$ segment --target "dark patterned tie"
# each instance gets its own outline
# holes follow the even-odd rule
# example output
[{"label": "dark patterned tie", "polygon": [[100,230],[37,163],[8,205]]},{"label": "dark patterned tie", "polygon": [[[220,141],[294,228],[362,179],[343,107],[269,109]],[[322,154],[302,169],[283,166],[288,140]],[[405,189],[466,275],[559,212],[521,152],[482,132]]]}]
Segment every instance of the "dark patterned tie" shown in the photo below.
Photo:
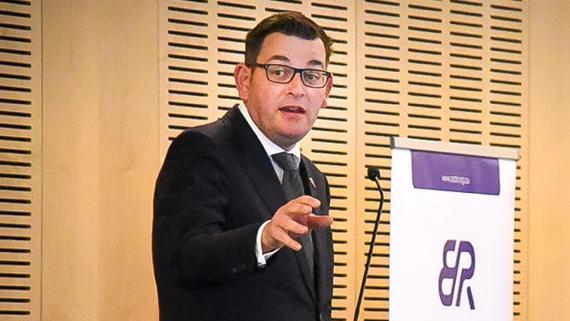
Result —
[{"label": "dark patterned tie", "polygon": [[[287,199],[289,201],[304,194],[304,190],[298,168],[299,168],[299,159],[295,155],[284,152],[272,155],[273,160],[284,170],[283,178],[281,183]],[[312,276],[314,272],[314,251],[311,233],[307,235],[299,238],[308,261],[309,266]]]}]

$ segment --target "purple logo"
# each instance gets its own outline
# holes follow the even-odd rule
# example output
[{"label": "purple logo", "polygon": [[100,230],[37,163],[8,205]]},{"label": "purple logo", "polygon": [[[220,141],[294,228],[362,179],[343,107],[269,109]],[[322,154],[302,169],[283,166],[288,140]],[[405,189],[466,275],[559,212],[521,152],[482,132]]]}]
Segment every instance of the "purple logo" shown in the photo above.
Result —
[{"label": "purple logo", "polygon": [[[460,241],[456,251],[456,240],[448,240],[444,246],[443,251],[443,265],[439,277],[439,293],[440,299],[443,305],[448,306],[452,305],[453,298],[456,292],[456,305],[459,307],[463,289],[464,281],[472,278],[475,270],[475,254],[474,249],[471,243],[467,241]],[[462,255],[468,255],[470,258],[470,267],[459,269],[460,259]],[[474,301],[472,291],[470,286],[466,286],[466,291],[469,302],[470,309],[473,310],[475,309]],[[456,252],[457,252],[455,266],[447,266],[447,257],[449,252]],[[443,286],[443,281],[447,279],[452,280],[452,285],[449,293],[444,293]],[[455,291],[458,275],[459,277],[459,285],[457,291]]]}]

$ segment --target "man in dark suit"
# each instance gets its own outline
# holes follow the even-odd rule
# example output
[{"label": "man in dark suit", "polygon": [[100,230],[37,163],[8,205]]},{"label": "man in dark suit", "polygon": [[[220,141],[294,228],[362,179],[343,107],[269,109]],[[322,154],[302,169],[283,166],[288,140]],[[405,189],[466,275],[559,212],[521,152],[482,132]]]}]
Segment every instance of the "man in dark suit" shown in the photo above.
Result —
[{"label": "man in dark suit", "polygon": [[153,254],[161,321],[306,321],[331,320],[333,253],[330,226],[332,220],[328,214],[330,197],[327,179],[308,159],[300,154],[299,142],[310,130],[321,108],[326,107],[326,99],[332,86],[332,76],[326,69],[331,51],[331,42],[322,29],[311,20],[299,13],[287,12],[266,18],[248,33],[246,40],[246,61],[236,66],[234,76],[242,103],[235,106],[221,119],[213,123],[187,130],[175,139],[170,147],[156,184],[153,235]]}]

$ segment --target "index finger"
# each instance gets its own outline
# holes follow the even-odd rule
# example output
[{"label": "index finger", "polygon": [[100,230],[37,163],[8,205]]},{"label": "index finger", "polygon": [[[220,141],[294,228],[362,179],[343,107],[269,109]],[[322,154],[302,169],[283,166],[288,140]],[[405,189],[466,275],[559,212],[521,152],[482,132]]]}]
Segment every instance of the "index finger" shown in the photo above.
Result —
[{"label": "index finger", "polygon": [[308,195],[303,195],[293,200],[296,202],[312,207],[314,209],[319,208],[321,204],[321,203],[318,199]]}]

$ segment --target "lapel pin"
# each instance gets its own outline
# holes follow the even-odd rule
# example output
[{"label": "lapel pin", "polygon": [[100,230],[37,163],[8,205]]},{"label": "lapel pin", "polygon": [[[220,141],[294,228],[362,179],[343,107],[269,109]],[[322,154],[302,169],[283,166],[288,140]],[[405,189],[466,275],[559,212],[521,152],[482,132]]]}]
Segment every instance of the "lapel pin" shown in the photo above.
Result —
[{"label": "lapel pin", "polygon": [[312,177],[309,177],[309,180],[312,186],[312,187],[316,189],[316,185]]}]

